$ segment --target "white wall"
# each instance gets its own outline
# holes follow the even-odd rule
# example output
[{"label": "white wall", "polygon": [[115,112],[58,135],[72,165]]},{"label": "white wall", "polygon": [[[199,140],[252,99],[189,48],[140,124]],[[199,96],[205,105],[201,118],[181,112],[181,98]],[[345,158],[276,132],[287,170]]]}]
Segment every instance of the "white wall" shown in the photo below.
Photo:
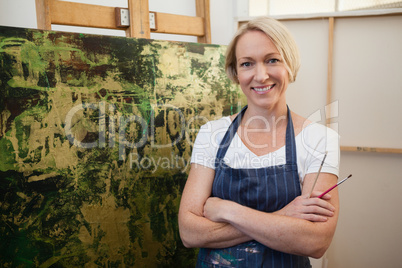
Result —
[{"label": "white wall", "polygon": [[345,145],[365,146],[395,148],[402,148],[402,110],[400,106],[402,99],[402,55],[401,51],[402,45],[402,15],[392,16],[338,19],[335,24],[334,55],[336,61],[334,71],[334,98],[341,100],[339,109],[342,120],[342,125],[339,130]]},{"label": "white wall", "polygon": [[[379,16],[335,19],[333,73],[333,100],[337,109],[333,119],[341,136],[341,145],[348,146],[402,148],[402,110],[401,106],[402,96],[402,15]],[[352,152],[341,152],[340,179],[352,174],[352,178],[340,186],[340,215],[334,239],[325,257],[322,267],[335,268],[356,268],[401,267],[402,259],[402,216],[401,212],[402,196],[399,192],[402,187],[402,154],[395,154]],[[294,35],[300,49],[302,62],[300,72],[296,82],[289,87],[287,94],[288,105],[294,110],[306,117],[320,115],[325,123],[325,101],[327,82],[328,21],[324,19],[294,20],[284,22]]]},{"label": "white wall", "polygon": [[[344,145],[402,148],[402,78],[401,74],[402,68],[402,15],[394,16],[338,19],[335,24],[334,57],[334,98],[339,99],[339,131]],[[402,195],[398,192],[402,187],[402,155],[366,153],[345,153],[341,153],[342,177],[354,172],[354,180],[340,190],[340,195],[342,208],[336,237],[328,257],[332,267],[368,268],[373,267],[401,267],[402,259],[401,249],[402,245],[402,217],[401,213]]]},{"label": "white wall", "polygon": [[[221,0],[217,1],[210,1],[211,37],[212,43],[224,45],[228,44],[236,28],[234,20],[236,9],[236,5],[235,1],[229,0]],[[21,27],[26,28],[37,28],[35,2],[34,0],[0,0],[0,25],[5,26]],[[151,11],[191,16],[196,16],[195,0],[149,0],[149,8]],[[118,30],[110,30],[67,26],[53,25],[52,30],[99,34],[106,35],[125,36],[125,32]],[[112,6],[127,7],[127,0],[68,0],[74,2]],[[158,39],[191,42],[196,42],[197,38],[192,36],[174,35],[161,34],[151,33],[151,39]]]},{"label": "white wall", "polygon": [[324,109],[326,101],[327,73],[328,37],[328,20],[303,20],[301,21],[285,21],[283,22],[291,32],[296,41],[300,52],[301,62],[301,66],[295,82],[290,85],[287,91],[287,101],[290,108],[296,112],[307,118],[314,116],[318,111],[325,120]]}]

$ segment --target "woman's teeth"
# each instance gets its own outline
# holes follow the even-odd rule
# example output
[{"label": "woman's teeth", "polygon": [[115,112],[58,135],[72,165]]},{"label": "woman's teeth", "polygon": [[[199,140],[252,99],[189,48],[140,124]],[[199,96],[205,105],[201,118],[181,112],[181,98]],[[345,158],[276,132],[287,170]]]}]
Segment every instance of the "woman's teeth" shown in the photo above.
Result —
[{"label": "woman's teeth", "polygon": [[271,85],[271,86],[259,88],[253,88],[255,91],[262,92],[270,90],[274,85]]}]

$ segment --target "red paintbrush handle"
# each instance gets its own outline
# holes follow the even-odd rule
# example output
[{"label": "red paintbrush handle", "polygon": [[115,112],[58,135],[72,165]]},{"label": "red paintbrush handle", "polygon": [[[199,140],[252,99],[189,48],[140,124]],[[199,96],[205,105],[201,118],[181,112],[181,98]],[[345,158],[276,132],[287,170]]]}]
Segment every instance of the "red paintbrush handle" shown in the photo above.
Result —
[{"label": "red paintbrush handle", "polygon": [[329,192],[338,186],[338,184],[336,184],[330,188],[320,195],[319,194],[318,198],[322,198],[325,194]]}]

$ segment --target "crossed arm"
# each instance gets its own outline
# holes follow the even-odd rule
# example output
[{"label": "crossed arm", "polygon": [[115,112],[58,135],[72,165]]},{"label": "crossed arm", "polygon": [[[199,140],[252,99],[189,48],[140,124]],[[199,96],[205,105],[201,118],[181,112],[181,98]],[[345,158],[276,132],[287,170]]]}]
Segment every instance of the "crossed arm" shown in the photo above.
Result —
[{"label": "crossed arm", "polygon": [[[221,248],[233,246],[246,241],[255,240],[273,249],[288,253],[318,258],[322,256],[330,245],[336,226],[339,209],[338,191],[335,189],[321,199],[315,198],[307,198],[315,178],[316,174],[308,174],[303,181],[302,194],[282,209],[273,213],[262,212],[246,207],[234,202],[217,198],[211,196],[212,185],[214,177],[214,170],[197,164],[192,164],[190,172],[182,197],[179,213],[179,225],[181,238],[186,247]],[[319,177],[313,193],[313,197],[318,195],[336,183],[337,176],[322,172]]]}]

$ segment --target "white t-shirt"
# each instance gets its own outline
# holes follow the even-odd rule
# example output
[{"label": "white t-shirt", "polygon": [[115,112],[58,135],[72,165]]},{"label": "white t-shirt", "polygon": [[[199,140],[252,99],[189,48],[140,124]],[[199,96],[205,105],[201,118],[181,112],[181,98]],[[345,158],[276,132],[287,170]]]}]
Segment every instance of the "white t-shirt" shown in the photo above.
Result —
[{"label": "white t-shirt", "polygon": [[[323,166],[320,172],[330,173],[339,176],[339,135],[333,130],[317,123],[312,123],[307,126],[295,137],[297,156],[297,163],[300,182],[301,184],[306,174],[318,172],[320,166],[326,151],[327,155]],[[217,120],[210,121],[201,127],[194,144],[191,159],[191,163],[196,163],[210,168],[215,169],[215,159],[220,144],[231,122],[230,117],[227,116]],[[286,151],[284,146],[273,152],[262,156],[257,156],[246,147],[236,132],[232,140],[224,158],[225,163],[232,168],[258,168],[286,164]]]}]

